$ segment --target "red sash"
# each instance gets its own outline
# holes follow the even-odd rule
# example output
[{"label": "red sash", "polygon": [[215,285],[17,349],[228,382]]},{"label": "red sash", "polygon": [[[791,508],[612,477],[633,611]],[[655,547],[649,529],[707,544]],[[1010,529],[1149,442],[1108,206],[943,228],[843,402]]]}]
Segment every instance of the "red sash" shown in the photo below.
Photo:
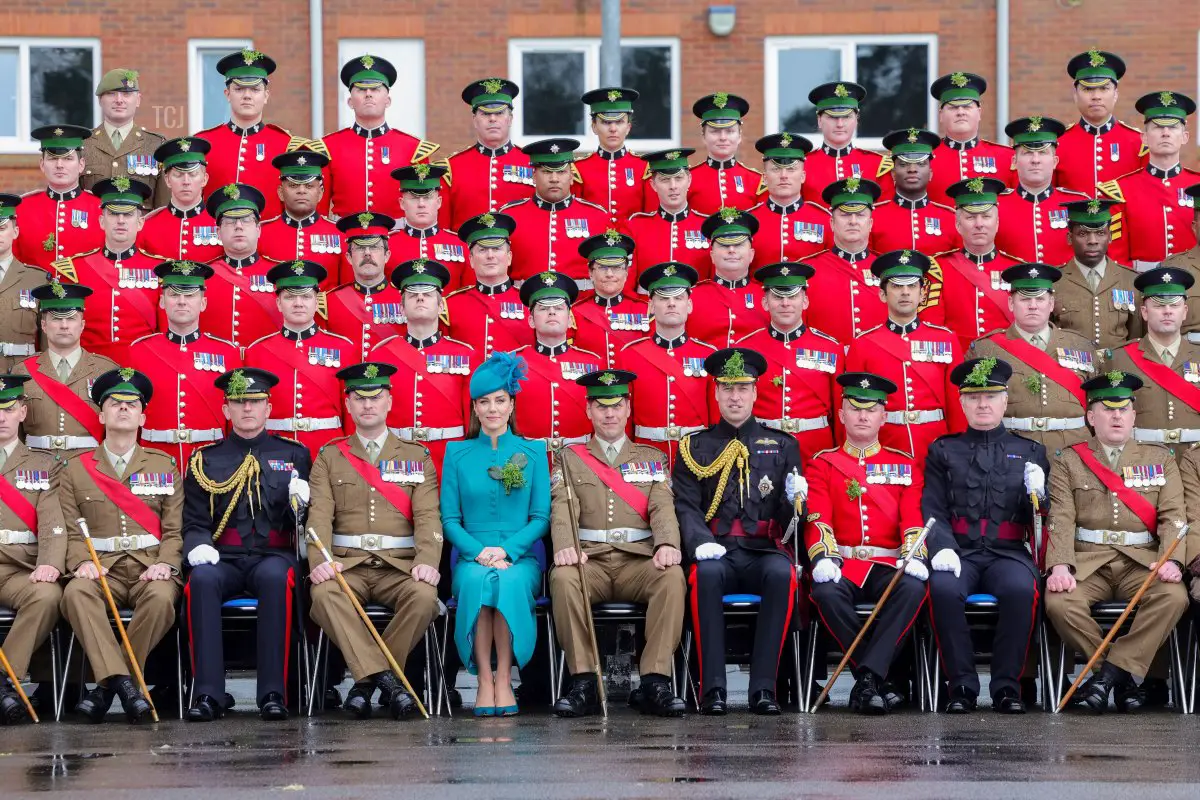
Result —
[{"label": "red sash", "polygon": [[[869,343],[901,362],[912,361],[911,347],[900,337],[896,335],[883,336],[881,332],[874,335],[860,337],[854,341]],[[940,381],[936,384],[930,382],[929,377],[926,370],[917,370],[915,363],[907,374],[916,374],[929,388],[934,395],[942,398],[943,403],[946,399],[944,382]],[[903,406],[904,394],[898,393],[892,396]],[[946,364],[947,368],[954,365]]]},{"label": "red sash", "polygon": [[[203,398],[212,388],[211,373],[206,373],[207,384],[199,384],[195,382],[194,370],[189,370],[169,361],[163,354],[156,352],[151,348],[139,348],[136,356],[150,355],[166,366],[168,375],[178,375],[195,397]],[[210,419],[210,424],[206,427],[224,429],[226,422],[222,414],[221,405],[211,406],[202,401],[194,402],[194,406],[188,407],[193,409],[198,406],[208,412]],[[200,420],[188,419],[188,425],[193,428],[202,427],[197,424]],[[204,335],[193,344],[198,345],[204,343]],[[193,413],[189,412],[187,416],[192,417]],[[152,418],[148,416],[148,424]],[[174,417],[173,410],[170,415]]]},{"label": "red sash", "polygon": [[42,372],[39,365],[40,356],[34,356],[25,360],[23,364],[36,384],[61,408],[85,429],[98,442],[104,439],[105,434],[104,427],[100,424],[98,411],[87,401],[77,395],[65,384]]},{"label": "red sash", "polygon": [[[91,269],[97,278],[109,286],[111,290],[119,291],[121,300],[129,303],[147,323],[151,331],[157,327],[157,308],[142,290],[123,287],[119,286],[119,268],[114,265],[112,269]],[[81,263],[87,264],[86,260]]]},{"label": "red sash", "polygon": [[1170,394],[1184,402],[1195,411],[1200,411],[1200,389],[1190,383],[1171,368],[1163,364],[1150,361],[1141,350],[1140,344],[1131,344],[1123,348],[1122,352],[1126,353],[1137,367],[1150,378],[1152,382],[1158,384]]},{"label": "red sash", "polygon": [[887,518],[895,520],[899,525],[900,513],[898,500],[893,492],[880,490],[885,489],[887,485],[868,484],[866,480],[866,472],[858,463],[858,459],[853,459],[841,449],[836,451],[825,453],[821,456],[848,479],[859,481],[864,488],[869,488],[868,497],[883,513]]},{"label": "red sash", "polygon": [[351,466],[367,483],[381,494],[412,524],[413,518],[413,512],[411,498],[400,486],[383,480],[377,465],[373,465],[352,452],[348,440],[342,440],[336,444],[336,448],[344,455]]},{"label": "red sash", "polygon": [[[638,351],[648,361],[666,375],[674,378],[677,385],[685,386],[693,379],[685,375],[682,364],[668,355],[666,351],[652,342]],[[683,397],[690,403],[701,425],[707,425],[710,417],[708,407],[699,408],[695,406],[691,392],[676,393],[676,399]],[[706,388],[702,396],[707,402],[707,397],[710,390]]]},{"label": "red sash", "polygon": [[[98,469],[98,457],[96,451],[82,455],[79,460],[85,470],[100,489],[115,505],[156,539],[161,541],[161,526],[159,517],[123,482],[103,474]],[[179,491],[183,487],[177,486],[174,490]]]},{"label": "red sash", "polygon": [[35,506],[24,496],[22,492],[12,485],[4,476],[0,475],[0,501],[15,514],[29,529],[36,536],[38,532],[38,518]]},{"label": "red sash", "polygon": [[[348,292],[335,292],[326,296],[333,299],[343,309],[360,323],[374,326],[397,333],[404,329],[404,323],[381,323],[376,326],[371,308],[361,301],[361,296],[356,291],[352,295]],[[332,309],[328,309],[323,316],[327,319],[332,319]],[[346,298],[352,296],[356,298],[356,302],[352,302]],[[329,327],[333,329],[332,322]]]},{"label": "red sash", "polygon": [[568,449],[575,453],[585,465],[591,469],[602,481],[606,485],[619,496],[644,520],[648,521],[648,494],[644,494],[632,484],[624,480],[620,471],[596,458],[593,454],[589,452],[586,445],[572,445]]},{"label": "red sash", "polygon": [[437,392],[444,402],[454,409],[462,409],[463,398],[453,398],[447,395],[427,371],[427,361],[425,355],[414,347],[405,339],[401,337],[395,342],[386,344],[387,353],[394,356],[407,367],[417,374],[424,375],[426,379],[423,383],[424,389],[432,389]]},{"label": "red sash", "polygon": [[998,334],[987,340],[1038,371],[1043,373],[1054,382],[1071,393],[1085,410],[1087,407],[1086,396],[1081,387],[1081,382],[1074,372],[1060,365],[1057,360],[1048,353],[1027,343],[1023,338],[1010,339],[1006,334]]},{"label": "red sash", "polygon": [[991,271],[974,269],[964,269],[958,267],[959,259],[948,260],[957,273],[963,277],[988,298],[1002,313],[1005,318],[1011,320],[1013,315],[1007,309],[1009,293],[1001,289],[993,288],[991,282]]},{"label": "red sash", "polygon": [[[280,324],[280,313],[274,303],[276,295],[272,292],[253,291],[250,278],[229,267],[222,259],[208,265],[220,276],[230,284],[239,288],[243,297],[249,297],[255,302],[262,312],[266,314],[273,324]],[[232,310],[238,310],[236,302]]]},{"label": "red sash", "polygon": [[[528,348],[536,356],[524,358],[528,367],[548,383],[558,383],[564,386],[568,384],[574,385],[574,381],[566,379],[562,376],[560,364],[549,361],[548,357],[537,354],[535,348]],[[561,396],[572,400],[582,412],[586,406],[586,400],[583,392],[563,392]],[[570,349],[567,354],[564,354],[563,358],[570,354]]]},{"label": "red sash", "polygon": [[1120,498],[1125,504],[1142,522],[1150,533],[1156,534],[1158,524],[1156,508],[1143,496],[1125,484],[1121,477],[1097,458],[1086,442],[1082,442],[1071,447],[1091,471],[1096,475],[1106,488]]}]

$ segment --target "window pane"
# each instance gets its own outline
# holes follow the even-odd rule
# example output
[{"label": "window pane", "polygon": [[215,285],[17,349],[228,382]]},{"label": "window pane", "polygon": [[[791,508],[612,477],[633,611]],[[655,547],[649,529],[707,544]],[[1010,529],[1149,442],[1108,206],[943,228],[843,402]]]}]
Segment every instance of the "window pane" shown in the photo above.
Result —
[{"label": "window pane", "polygon": [[18,77],[17,72],[19,60],[19,53],[17,48],[0,49],[0,136],[13,137],[17,135],[17,105]]},{"label": "window pane", "polygon": [[585,132],[585,108],[580,101],[584,88],[585,56],[582,52],[560,51],[524,52],[522,59],[523,134],[527,136],[582,136]]},{"label": "window pane", "polygon": [[928,123],[927,91],[928,47],[923,44],[907,45],[858,45],[857,50],[858,82],[866,88],[867,96],[858,129],[858,137],[881,137],[894,130],[915,126],[923,127]]},{"label": "window pane", "polygon": [[630,138],[672,140],[672,112],[674,107],[672,95],[671,48],[666,46],[625,46],[621,48],[622,62],[622,85],[641,93],[635,107],[634,123]]},{"label": "window pane", "polygon": [[217,71],[216,64],[229,53],[225,50],[201,50],[199,54],[200,60],[200,77],[202,89],[202,130],[224,123],[229,117],[228,102],[224,96],[224,77]]},{"label": "window pane", "polygon": [[90,127],[94,125],[94,80],[91,48],[70,48],[30,47],[31,127],[64,123]]},{"label": "window pane", "polygon": [[815,86],[840,79],[841,51],[833,49],[794,48],[779,51],[777,69],[779,120],[781,129],[800,133],[817,131],[815,107],[808,101],[808,94]]}]

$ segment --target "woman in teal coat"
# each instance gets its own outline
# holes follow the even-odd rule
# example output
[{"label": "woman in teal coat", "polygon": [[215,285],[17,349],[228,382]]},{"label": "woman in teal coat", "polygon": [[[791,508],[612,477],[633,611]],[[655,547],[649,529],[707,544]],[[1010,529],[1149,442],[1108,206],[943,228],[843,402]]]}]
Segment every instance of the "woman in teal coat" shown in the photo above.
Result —
[{"label": "woman in teal coat", "polygon": [[516,396],[526,372],[525,360],[507,353],[496,353],[479,367],[471,377],[472,416],[467,440],[449,443],[444,458],[441,492],[441,510],[444,534],[458,551],[458,560],[452,567],[452,590],[457,601],[455,642],[467,670],[479,676],[475,716],[510,716],[518,712],[510,676],[514,657],[521,668],[531,658],[536,640],[535,597],[542,575],[531,549],[549,530],[550,488],[545,443],[521,438],[513,429]]}]

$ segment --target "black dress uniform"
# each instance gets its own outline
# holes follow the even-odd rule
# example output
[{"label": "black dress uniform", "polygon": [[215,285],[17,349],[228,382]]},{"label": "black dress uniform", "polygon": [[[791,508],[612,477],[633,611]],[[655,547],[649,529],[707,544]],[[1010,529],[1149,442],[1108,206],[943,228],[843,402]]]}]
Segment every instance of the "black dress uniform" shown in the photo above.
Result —
[{"label": "black dress uniform", "polygon": [[[941,437],[930,446],[925,466],[922,516],[936,518],[927,543],[931,558],[930,596],[935,630],[950,691],[948,711],[962,713],[972,711],[980,688],[965,611],[966,597],[983,592],[998,598],[998,620],[992,650],[990,690],[994,709],[1017,714],[1025,710],[1020,698],[1020,676],[1025,665],[1040,589],[1040,576],[1026,544],[1026,530],[1031,526],[1034,512],[1024,478],[1026,463],[1036,464],[1046,476],[1050,469],[1044,446],[1009,432],[1000,424],[988,431],[969,427],[965,432]],[[1012,368],[1002,360],[991,358],[968,360],[955,369],[950,378],[965,394],[974,391],[1005,392]],[[947,550],[956,555],[962,569],[959,573],[938,570],[939,553]],[[1048,501],[1041,501],[1041,512],[1046,513]]]},{"label": "black dress uniform", "polygon": [[[676,511],[689,568],[690,604],[696,633],[701,681],[701,713],[724,714],[726,700],[724,595],[741,591],[761,596],[749,678],[750,707],[757,713],[780,713],[775,693],[777,667],[795,603],[796,576],[792,558],[780,543],[796,513],[785,493],[787,475],[800,470],[801,456],[795,438],[765,427],[751,417],[738,428],[724,420],[683,440],[673,471]],[[704,369],[720,383],[753,383],[767,368],[760,353],[742,348],[728,348],[705,358]],[[715,546],[725,551],[715,557],[707,552]]]},{"label": "black dress uniform", "polygon": [[[289,484],[294,472],[307,481],[311,460],[307,447],[264,431],[250,440],[231,433],[225,440],[193,453],[185,482],[183,529],[185,558],[191,561],[195,547],[213,545],[221,558],[215,563],[193,565],[185,591],[184,610],[192,642],[192,659],[195,681],[189,720],[206,721],[221,716],[224,692],[225,664],[222,642],[221,611],[224,601],[247,594],[257,599],[257,699],[265,719],[287,718],[285,686],[291,648],[292,616],[297,578],[294,536],[297,522],[289,501]],[[226,373],[215,381],[230,400],[265,398],[278,379],[266,370],[243,368]]]}]

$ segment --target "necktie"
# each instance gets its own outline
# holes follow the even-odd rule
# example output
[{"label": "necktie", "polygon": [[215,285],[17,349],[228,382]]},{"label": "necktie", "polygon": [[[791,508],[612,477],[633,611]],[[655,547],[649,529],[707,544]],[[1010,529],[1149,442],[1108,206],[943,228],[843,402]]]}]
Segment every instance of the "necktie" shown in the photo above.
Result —
[{"label": "necktie", "polygon": [[1163,350],[1162,355],[1162,359],[1163,363],[1167,366],[1171,366],[1174,358],[1174,354],[1169,350]]},{"label": "necktie", "polygon": [[0,447],[0,470],[2,470],[8,456],[6,449]]},{"label": "necktie", "polygon": [[126,467],[126,463],[124,457],[118,457],[114,464],[114,470],[119,478],[123,477],[124,472]]},{"label": "necktie", "polygon": [[618,448],[612,444],[606,444],[606,457],[610,465],[615,465],[618,455]]},{"label": "necktie", "polygon": [[59,360],[57,368],[58,375],[61,382],[66,383],[71,372],[71,367],[66,357]]},{"label": "necktie", "polygon": [[1108,459],[1111,467],[1115,470],[1121,455],[1121,449],[1110,448],[1108,451]]},{"label": "necktie", "polygon": [[368,460],[373,463],[377,463],[379,452],[379,446],[376,442],[372,441],[368,443],[366,448],[368,456]]},{"label": "necktie", "polygon": [[114,130],[111,137],[112,144],[115,149],[120,149],[123,139],[121,132],[118,130]]},{"label": "necktie", "polygon": [[1100,277],[1098,273],[1095,269],[1089,269],[1087,272],[1087,279],[1090,290],[1094,293],[1097,291],[1100,281]]}]

